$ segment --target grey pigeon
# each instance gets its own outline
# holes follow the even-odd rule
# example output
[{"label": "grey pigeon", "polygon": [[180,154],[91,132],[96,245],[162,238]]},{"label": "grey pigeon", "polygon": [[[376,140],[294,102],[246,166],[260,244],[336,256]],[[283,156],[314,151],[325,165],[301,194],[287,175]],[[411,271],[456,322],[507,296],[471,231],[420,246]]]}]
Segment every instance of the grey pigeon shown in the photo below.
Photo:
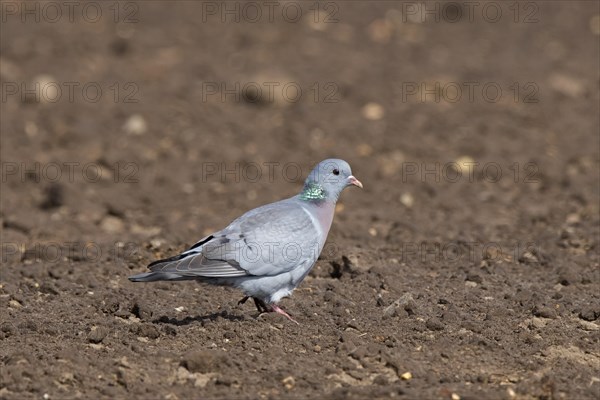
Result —
[{"label": "grey pigeon", "polygon": [[246,296],[238,303],[242,304],[249,298],[253,298],[259,313],[276,312],[295,322],[293,318],[276,304],[283,298],[290,295],[306,276],[315,264],[323,248],[332,223],[336,203],[342,191],[351,184],[362,188],[362,183],[353,176],[349,164],[341,159],[328,159],[319,163],[311,172],[305,182],[302,190],[298,195],[248,211],[225,228],[202,239],[186,251],[178,255],[151,263],[148,267],[151,272],[130,276],[129,281],[138,282],[195,280],[211,284],[231,286],[242,290]]}]

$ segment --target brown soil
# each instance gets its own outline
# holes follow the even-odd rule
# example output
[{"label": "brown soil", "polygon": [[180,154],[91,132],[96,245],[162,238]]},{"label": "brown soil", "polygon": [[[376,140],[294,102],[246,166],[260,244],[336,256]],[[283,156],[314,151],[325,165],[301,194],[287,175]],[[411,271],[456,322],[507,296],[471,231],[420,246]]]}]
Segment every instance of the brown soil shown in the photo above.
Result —
[{"label": "brown soil", "polygon": [[[1,146],[2,155],[1,398],[118,398],[330,398],[593,399],[600,393],[599,152],[599,11],[597,2],[521,2],[516,14],[510,3],[496,2],[503,15],[495,24],[482,17],[482,2],[469,22],[466,9],[440,9],[441,19],[418,22],[419,15],[399,2],[329,2],[315,16],[314,2],[300,2],[304,17],[296,22],[283,19],[280,4],[271,22],[265,5],[261,22],[251,23],[251,10],[240,8],[241,22],[224,21],[199,3],[151,1],[136,3],[97,2],[104,14],[96,22],[76,8],[73,23],[65,13],[55,24],[50,9],[39,8],[41,19],[21,18],[21,2],[3,2],[0,55],[2,87]],[[300,322],[299,327],[276,314],[257,317],[253,304],[237,305],[240,292],[188,282],[135,284],[126,279],[155,259],[177,253],[251,208],[294,194],[313,164],[331,156],[347,159],[366,189],[344,191],[326,249],[308,279],[281,305]],[[276,90],[289,83],[304,90],[297,102]],[[272,101],[267,96],[269,82],[277,82]],[[472,175],[466,173],[470,161],[477,162]]]}]

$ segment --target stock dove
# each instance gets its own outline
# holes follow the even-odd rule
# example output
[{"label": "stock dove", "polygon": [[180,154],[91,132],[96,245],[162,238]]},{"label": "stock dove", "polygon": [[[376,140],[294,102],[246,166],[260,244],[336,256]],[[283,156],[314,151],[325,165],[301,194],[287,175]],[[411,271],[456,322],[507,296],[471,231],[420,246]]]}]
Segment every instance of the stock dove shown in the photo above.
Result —
[{"label": "stock dove", "polygon": [[306,276],[315,264],[323,248],[332,223],[336,203],[342,191],[351,184],[362,188],[362,183],[353,176],[349,164],[341,159],[328,159],[319,163],[308,176],[300,193],[293,197],[253,209],[235,220],[224,229],[203,238],[186,251],[178,255],[151,263],[148,267],[152,271],[128,277],[133,282],[196,280],[210,284],[232,286],[242,290],[246,296],[238,303],[243,304],[248,298],[252,298],[259,312],[277,312],[296,322],[291,316],[276,304],[283,298],[290,295]]}]

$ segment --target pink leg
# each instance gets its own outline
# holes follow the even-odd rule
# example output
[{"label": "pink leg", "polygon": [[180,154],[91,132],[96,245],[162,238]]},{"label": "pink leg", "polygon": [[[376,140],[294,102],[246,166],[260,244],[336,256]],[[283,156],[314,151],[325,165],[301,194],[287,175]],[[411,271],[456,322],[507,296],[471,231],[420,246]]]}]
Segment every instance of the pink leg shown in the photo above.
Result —
[{"label": "pink leg", "polygon": [[271,307],[271,311],[284,315],[286,317],[291,321],[299,325],[299,323],[295,320],[286,312],[278,306],[274,304],[270,304],[272,305],[268,305]]}]

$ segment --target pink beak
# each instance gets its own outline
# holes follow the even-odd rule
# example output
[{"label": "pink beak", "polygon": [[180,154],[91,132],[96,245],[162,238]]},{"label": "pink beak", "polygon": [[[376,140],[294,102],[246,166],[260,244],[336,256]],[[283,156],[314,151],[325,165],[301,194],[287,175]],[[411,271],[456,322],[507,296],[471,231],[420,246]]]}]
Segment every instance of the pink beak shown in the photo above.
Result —
[{"label": "pink beak", "polygon": [[363,188],[363,184],[356,178],[352,175],[348,177],[348,180],[349,184],[356,186],[362,189]]}]

